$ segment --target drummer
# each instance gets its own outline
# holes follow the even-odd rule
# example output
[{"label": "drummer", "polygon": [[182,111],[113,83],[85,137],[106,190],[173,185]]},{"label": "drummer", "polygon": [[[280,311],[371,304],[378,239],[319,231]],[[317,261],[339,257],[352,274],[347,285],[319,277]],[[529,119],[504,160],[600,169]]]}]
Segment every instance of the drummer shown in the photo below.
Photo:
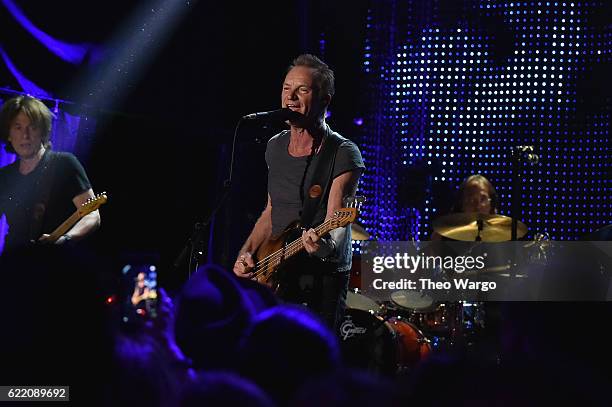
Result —
[{"label": "drummer", "polygon": [[[492,183],[485,177],[479,174],[475,174],[468,177],[463,181],[459,188],[455,202],[451,209],[451,213],[470,213],[493,214],[497,214],[499,200],[495,189]],[[431,237],[432,242],[442,240],[442,236],[434,231]]]},{"label": "drummer", "polygon": [[[485,177],[479,174],[475,174],[464,179],[459,188],[451,213],[479,213],[485,215],[497,215],[499,206],[499,197],[492,183]],[[486,316],[487,323],[489,331],[489,335],[495,336],[499,327],[499,305],[489,302],[485,302],[483,307],[481,302],[479,307],[482,307],[482,317]],[[444,237],[434,231],[431,237],[431,241],[452,240]]]},{"label": "drummer", "polygon": [[498,196],[494,187],[488,179],[480,174],[470,176],[463,181],[459,188],[456,202],[451,211],[455,213],[460,212],[476,212],[484,214],[497,214],[498,204]]}]

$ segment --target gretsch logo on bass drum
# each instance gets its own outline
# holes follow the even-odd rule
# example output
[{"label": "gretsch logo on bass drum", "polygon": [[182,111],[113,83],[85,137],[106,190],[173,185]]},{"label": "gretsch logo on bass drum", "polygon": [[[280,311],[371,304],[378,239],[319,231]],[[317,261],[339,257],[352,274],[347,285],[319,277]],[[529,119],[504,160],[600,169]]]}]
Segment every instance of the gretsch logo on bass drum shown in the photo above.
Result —
[{"label": "gretsch logo on bass drum", "polygon": [[340,329],[342,340],[346,340],[356,335],[364,334],[367,330],[367,328],[356,326],[352,320],[351,316],[346,316],[345,321],[341,324]]}]

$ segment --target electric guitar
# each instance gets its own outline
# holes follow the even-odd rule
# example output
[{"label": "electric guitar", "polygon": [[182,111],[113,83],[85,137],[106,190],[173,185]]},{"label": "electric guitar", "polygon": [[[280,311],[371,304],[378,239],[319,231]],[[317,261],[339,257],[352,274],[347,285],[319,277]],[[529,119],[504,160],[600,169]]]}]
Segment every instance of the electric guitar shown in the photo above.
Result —
[{"label": "electric guitar", "polygon": [[51,243],[55,242],[79,221],[83,217],[96,210],[108,200],[106,193],[105,191],[88,200],[52,232],[46,240]]},{"label": "electric guitar", "polygon": [[[275,290],[278,288],[278,269],[290,258],[305,250],[301,237],[287,243],[288,237],[294,234],[299,227],[294,223],[283,232],[280,236],[270,239],[262,244],[255,253],[255,258],[258,260],[253,269],[251,270],[254,274],[252,278],[260,283],[268,286]],[[344,200],[345,207],[335,212],[334,216],[315,228],[314,229],[318,236],[322,236],[334,229],[346,226],[348,224],[354,222],[357,217],[359,209],[365,200],[363,197],[351,197]]]}]

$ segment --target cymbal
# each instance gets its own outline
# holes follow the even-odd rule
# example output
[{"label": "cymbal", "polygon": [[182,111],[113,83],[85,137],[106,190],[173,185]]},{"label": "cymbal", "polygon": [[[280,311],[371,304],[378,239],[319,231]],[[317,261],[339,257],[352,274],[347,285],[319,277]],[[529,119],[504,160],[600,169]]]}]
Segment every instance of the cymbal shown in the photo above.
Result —
[{"label": "cymbal", "polygon": [[[482,229],[480,233],[481,240],[485,242],[499,242],[511,240],[511,234],[512,218],[501,215],[495,215],[476,213],[457,213],[440,217],[433,222],[433,228],[438,234],[451,239],[462,241],[475,241],[478,234],[478,223],[482,220]],[[523,222],[517,221],[517,238],[521,238],[527,233],[528,229]]]},{"label": "cymbal", "polygon": [[474,270],[466,271],[465,270],[464,275],[469,276],[474,276],[491,273],[497,274],[500,273],[505,273],[507,274],[512,269],[512,265],[508,264],[503,264],[505,265],[502,265],[490,267],[485,268],[481,270]]},{"label": "cymbal", "polygon": [[353,223],[351,228],[352,230],[352,240],[369,240],[370,236],[368,232],[366,232],[364,228],[358,224],[357,223]]}]

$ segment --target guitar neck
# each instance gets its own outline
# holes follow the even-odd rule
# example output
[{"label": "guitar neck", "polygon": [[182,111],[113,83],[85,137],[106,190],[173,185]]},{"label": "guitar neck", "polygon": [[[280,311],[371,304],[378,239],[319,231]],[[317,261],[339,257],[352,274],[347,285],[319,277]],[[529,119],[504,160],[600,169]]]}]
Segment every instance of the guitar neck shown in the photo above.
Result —
[{"label": "guitar neck", "polygon": [[78,222],[81,217],[78,210],[77,210],[51,233],[49,239],[50,241],[54,242],[60,238],[64,234],[75,224]]},{"label": "guitar neck", "polygon": [[106,191],[94,197],[89,199],[83,204],[67,219],[52,232],[49,235],[48,241],[52,242],[56,241],[69,230],[82,218],[92,212],[97,210],[103,204],[107,202],[107,198]]},{"label": "guitar neck", "polygon": [[[305,249],[301,238],[298,238],[287,244],[280,249],[274,252],[265,258],[257,262],[254,270],[256,271],[264,267],[275,267],[282,261],[290,258],[299,253]],[[336,228],[334,225],[334,219],[330,219],[315,228],[314,229],[318,236],[321,236]]]}]

